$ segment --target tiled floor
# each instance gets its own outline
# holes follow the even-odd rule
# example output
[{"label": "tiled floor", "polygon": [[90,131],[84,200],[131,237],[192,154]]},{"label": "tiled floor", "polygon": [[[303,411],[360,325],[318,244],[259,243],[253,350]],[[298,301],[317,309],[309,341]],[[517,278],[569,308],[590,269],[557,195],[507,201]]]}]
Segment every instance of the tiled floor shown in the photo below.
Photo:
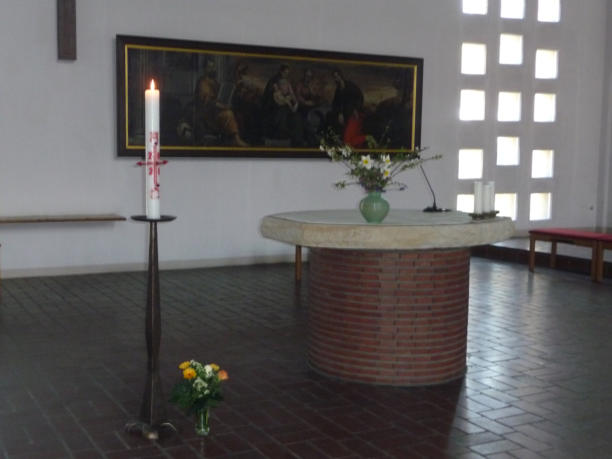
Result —
[{"label": "tiled floor", "polygon": [[193,422],[169,405],[169,415],[179,427],[179,433],[154,443],[123,431],[124,424],[138,413],[145,371],[144,306],[145,274],[137,273],[3,280],[0,308],[0,458],[187,458],[210,457],[253,458],[447,458],[612,458],[612,281],[595,284],[587,276],[541,268],[531,275],[523,265],[472,259],[468,365],[467,378],[448,385],[426,388],[394,388],[357,385],[329,380],[310,371],[305,358],[305,321],[307,317],[307,273],[299,289],[294,284],[291,264],[163,272],[161,371],[166,393],[179,375],[176,365],[187,358],[217,362],[229,371],[225,402],[213,412],[212,435],[203,440],[193,435]]}]

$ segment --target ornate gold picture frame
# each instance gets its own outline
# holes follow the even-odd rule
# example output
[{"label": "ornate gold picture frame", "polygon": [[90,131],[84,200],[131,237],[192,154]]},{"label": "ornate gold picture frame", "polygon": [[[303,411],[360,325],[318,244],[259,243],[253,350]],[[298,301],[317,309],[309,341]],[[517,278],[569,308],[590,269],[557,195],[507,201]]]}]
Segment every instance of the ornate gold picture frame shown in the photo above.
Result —
[{"label": "ornate gold picture frame", "polygon": [[325,155],[319,150],[320,135],[331,129],[347,142],[358,148],[365,147],[363,137],[370,134],[376,138],[386,131],[390,150],[410,150],[420,145],[423,60],[419,58],[389,56],[231,44],[186,41],[118,35],[116,39],[117,74],[117,139],[119,156],[142,156],[144,151],[144,92],[153,78],[161,94],[161,151],[163,156],[262,157],[321,157]]}]

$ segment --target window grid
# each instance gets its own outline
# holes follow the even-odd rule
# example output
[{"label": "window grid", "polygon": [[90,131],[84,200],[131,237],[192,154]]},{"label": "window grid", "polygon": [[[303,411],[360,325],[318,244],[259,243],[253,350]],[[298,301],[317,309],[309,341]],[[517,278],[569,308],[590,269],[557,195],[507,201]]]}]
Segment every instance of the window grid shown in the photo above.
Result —
[{"label": "window grid", "polygon": [[530,193],[530,199],[529,220],[532,221],[545,220],[549,220],[551,216],[551,193]]},{"label": "window grid", "polygon": [[499,43],[499,63],[506,65],[519,65],[523,64],[523,36],[514,34],[500,34]]},{"label": "window grid", "polygon": [[458,177],[460,180],[473,179],[478,179],[482,178],[483,170],[483,149],[460,149],[458,157],[459,166],[458,169]]},{"label": "window grid", "polygon": [[531,178],[537,179],[540,178],[552,178],[554,173],[554,150],[548,149],[549,150],[537,149],[532,151],[532,159]]},{"label": "window grid", "polygon": [[474,194],[457,194],[457,200],[456,209],[461,212],[472,213],[474,208]]},{"label": "window grid", "polygon": [[461,73],[468,75],[482,75],[486,74],[486,44],[478,43],[471,43],[467,42],[462,44],[461,65]]},{"label": "window grid", "polygon": [[549,93],[536,93],[534,96],[534,112],[533,116],[534,122],[540,122],[547,123],[554,122],[556,118],[556,95]]},{"label": "window grid", "polygon": [[488,8],[488,0],[463,0],[462,5],[462,10],[464,14],[486,15]]},{"label": "window grid", "polygon": [[497,137],[497,166],[517,166],[520,162],[520,141],[519,137]]},{"label": "window grid", "polygon": [[542,49],[537,49],[535,57],[535,79],[556,79],[558,75],[558,50]]},{"label": "window grid", "polygon": [[[556,122],[557,98],[554,87],[547,83],[546,92],[532,92],[524,89],[517,91],[502,87],[496,90],[488,82],[503,81],[504,73],[513,67],[524,73],[526,60],[534,66],[530,77],[535,80],[557,80],[559,70],[559,50],[538,48],[525,54],[524,39],[533,40],[534,32],[523,29],[525,35],[498,34],[498,64],[489,70],[486,65],[487,60],[486,49],[492,42],[486,39],[484,43],[473,43],[467,40],[462,45],[461,74],[465,75],[466,81],[478,81],[479,85],[469,84],[469,89],[461,89],[460,121],[486,120],[485,127],[495,123],[519,122],[518,128],[529,123],[533,126],[527,132],[537,131],[539,125]],[[529,202],[518,202],[518,187],[540,180],[538,187],[553,183],[541,179],[553,179],[555,151],[544,146],[531,150],[531,160],[521,165],[520,137],[497,136],[497,147],[494,151],[485,145],[486,139],[482,139],[483,144],[470,148],[460,145],[458,160],[458,179],[494,179],[499,167],[516,166],[529,182],[517,181],[516,190],[508,189],[495,194],[495,207],[501,214],[516,220],[518,215],[530,221],[552,219],[552,192],[544,191],[536,193],[528,191]],[[538,22],[534,24],[561,22],[561,0],[537,0],[537,12],[525,8],[525,0],[499,0],[499,17],[489,16],[479,20],[484,21],[510,21],[533,20],[532,14],[536,13]],[[463,0],[463,13],[467,15],[488,15],[488,0]],[[457,193],[457,210],[472,211],[474,203],[474,194]],[[497,93],[497,119],[485,120],[485,107]],[[523,96],[533,102],[533,114],[522,120],[521,116]],[[495,167],[487,171],[487,158],[492,154],[496,154]],[[470,80],[470,75],[486,75],[486,80]],[[527,146],[533,137],[527,135]],[[484,87],[494,90],[485,93]]]},{"label": "window grid", "polygon": [[524,0],[501,0],[500,17],[507,19],[523,19],[524,17],[525,4]]},{"label": "window grid", "polygon": [[467,89],[461,90],[460,101],[460,119],[464,121],[480,121],[485,119],[485,91],[479,90],[472,90]]},{"label": "window grid", "polygon": [[515,122],[521,120],[521,92],[512,92],[500,91],[498,95],[498,105],[497,120],[501,122]]},{"label": "window grid", "polygon": [[517,193],[495,193],[495,210],[499,211],[499,216],[508,217],[515,221],[517,217]]},{"label": "window grid", "polygon": [[560,0],[538,0],[538,7],[537,18],[539,22],[560,22]]}]

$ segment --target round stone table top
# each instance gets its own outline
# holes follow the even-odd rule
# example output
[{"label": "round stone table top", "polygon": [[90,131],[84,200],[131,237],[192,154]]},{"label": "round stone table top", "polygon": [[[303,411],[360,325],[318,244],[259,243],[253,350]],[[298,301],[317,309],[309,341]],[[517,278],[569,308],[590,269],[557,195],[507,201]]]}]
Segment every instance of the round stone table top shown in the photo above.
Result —
[{"label": "round stone table top", "polygon": [[434,213],[429,213],[419,210],[391,209],[386,219],[380,224],[366,223],[358,210],[341,209],[343,210],[316,210],[281,213],[265,216],[262,221],[260,229],[263,237],[295,245],[310,247],[349,249],[393,250],[432,249],[467,247],[488,244],[509,239],[514,233],[514,225],[510,218],[500,217],[478,220],[473,220],[469,214],[455,211]]}]

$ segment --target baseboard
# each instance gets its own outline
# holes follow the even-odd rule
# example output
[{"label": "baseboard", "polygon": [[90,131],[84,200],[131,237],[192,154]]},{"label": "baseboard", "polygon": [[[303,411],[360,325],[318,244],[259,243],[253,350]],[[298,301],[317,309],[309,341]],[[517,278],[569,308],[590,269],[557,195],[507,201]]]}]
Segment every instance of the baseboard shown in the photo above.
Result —
[{"label": "baseboard", "polygon": [[[41,277],[121,272],[144,271],[148,268],[145,262],[141,263],[106,264],[96,265],[56,267],[40,268],[12,269],[2,269],[1,274],[2,279],[32,277]],[[280,255],[237,257],[191,260],[179,260],[159,261],[159,270],[174,270],[203,268],[227,266],[240,266],[257,264],[294,263],[294,256],[292,255]],[[303,262],[308,257],[305,252],[303,256]]]}]

